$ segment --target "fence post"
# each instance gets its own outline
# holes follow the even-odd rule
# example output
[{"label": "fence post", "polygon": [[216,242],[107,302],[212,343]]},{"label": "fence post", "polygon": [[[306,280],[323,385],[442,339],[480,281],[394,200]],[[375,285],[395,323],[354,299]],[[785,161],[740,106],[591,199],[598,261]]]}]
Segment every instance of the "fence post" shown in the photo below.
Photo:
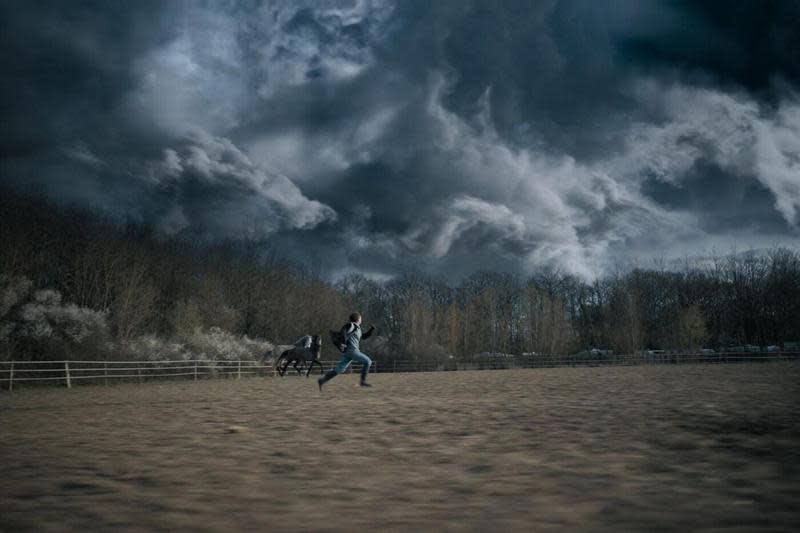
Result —
[{"label": "fence post", "polygon": [[66,385],[68,389],[71,388],[71,381],[70,374],[69,361],[65,361],[65,371]]},{"label": "fence post", "polygon": [[197,381],[198,377],[198,363],[195,359],[194,364],[194,381]]},{"label": "fence post", "polygon": [[396,365],[397,363],[396,358],[393,362],[393,373],[396,373]]},{"label": "fence post", "polygon": [[105,386],[108,386],[108,365],[107,361],[104,361],[104,382]]},{"label": "fence post", "polygon": [[14,362],[12,359],[10,366],[9,386],[8,390],[11,391],[13,390],[14,367]]},{"label": "fence post", "polygon": [[241,364],[242,362],[240,358],[238,361],[237,379],[241,379]]},{"label": "fence post", "polygon": [[140,361],[135,364],[137,365],[137,369],[138,381],[141,385],[142,382],[141,365]]}]

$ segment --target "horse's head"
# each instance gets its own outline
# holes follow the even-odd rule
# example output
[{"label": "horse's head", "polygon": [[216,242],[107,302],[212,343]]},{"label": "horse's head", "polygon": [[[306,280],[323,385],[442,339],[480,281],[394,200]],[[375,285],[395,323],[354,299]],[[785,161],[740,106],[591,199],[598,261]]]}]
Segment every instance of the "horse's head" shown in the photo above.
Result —
[{"label": "horse's head", "polygon": [[312,343],[310,349],[313,354],[315,359],[319,359],[321,354],[322,338],[320,335],[314,335],[312,339]]}]

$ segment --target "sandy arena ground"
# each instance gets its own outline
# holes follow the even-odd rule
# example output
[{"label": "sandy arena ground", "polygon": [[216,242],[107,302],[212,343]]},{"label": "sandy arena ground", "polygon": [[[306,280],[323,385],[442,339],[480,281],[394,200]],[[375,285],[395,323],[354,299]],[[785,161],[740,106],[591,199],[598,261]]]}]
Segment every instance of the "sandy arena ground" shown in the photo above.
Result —
[{"label": "sandy arena ground", "polygon": [[320,395],[313,379],[281,378],[156,383],[17,391],[0,395],[0,530],[31,530],[362,531],[366,530],[595,531],[797,531],[800,524],[800,363],[586,368],[374,375],[372,390],[355,388],[357,375],[338,376]]}]

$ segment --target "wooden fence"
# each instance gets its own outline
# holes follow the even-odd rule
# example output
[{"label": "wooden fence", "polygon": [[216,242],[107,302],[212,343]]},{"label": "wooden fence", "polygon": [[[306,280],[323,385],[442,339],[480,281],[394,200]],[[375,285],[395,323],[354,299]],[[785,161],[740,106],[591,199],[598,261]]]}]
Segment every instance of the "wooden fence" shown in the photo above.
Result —
[{"label": "wooden fence", "polygon": [[609,366],[655,365],[670,364],[714,364],[756,362],[767,362],[800,360],[800,352],[721,352],[719,353],[679,353],[615,355],[611,354],[579,354],[573,355],[539,354],[528,356],[494,357],[476,357],[470,360],[422,361],[383,361],[380,372],[421,372],[471,370],[496,370],[507,369]]},{"label": "wooden fence", "polygon": [[[278,376],[277,370],[271,361],[237,360],[218,361],[200,360],[145,361],[91,361],[70,360],[66,361],[0,361],[0,387],[4,390],[13,390],[14,386],[24,383],[62,385],[70,388],[75,385],[86,383],[108,385],[115,382],[124,382],[141,383],[147,380],[166,378],[194,380],[216,378],[239,379],[243,377],[264,376]],[[322,371],[331,369],[338,362],[332,361],[322,361]],[[360,365],[353,363],[348,372],[360,371]],[[286,371],[287,376],[298,375],[291,366]],[[378,370],[376,364],[372,371]]]},{"label": "wooden fence", "polygon": [[[147,380],[168,378],[194,380],[217,378],[238,379],[255,376],[272,377],[279,375],[271,361],[238,360],[220,361],[195,360],[155,361],[71,361],[0,361],[0,389],[11,391],[16,384],[39,384],[62,385],[69,388],[77,384],[95,384],[108,385],[115,382],[141,383]],[[559,355],[542,355],[503,357],[477,357],[468,361],[400,361],[374,362],[370,372],[420,372],[474,370],[487,370],[589,366],[622,366],[656,364],[707,364],[788,361],[800,361],[800,352],[780,352],[766,353],[733,352],[729,353],[694,353],[672,354],[600,355],[586,354],[569,356]],[[334,367],[338,361],[322,361],[321,373]],[[360,365],[354,362],[347,371],[360,373]],[[291,366],[287,369],[286,376],[298,376]]]}]

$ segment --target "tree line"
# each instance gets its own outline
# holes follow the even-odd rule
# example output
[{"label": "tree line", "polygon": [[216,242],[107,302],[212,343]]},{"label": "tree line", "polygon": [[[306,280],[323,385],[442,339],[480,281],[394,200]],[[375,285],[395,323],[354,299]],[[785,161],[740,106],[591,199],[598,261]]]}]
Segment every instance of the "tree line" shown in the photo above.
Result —
[{"label": "tree line", "polygon": [[[79,354],[83,357],[109,358],[126,346],[151,346],[152,350],[165,349],[167,341],[188,347],[203,332],[214,332],[202,342],[215,345],[216,354],[238,349],[243,338],[253,358],[267,343],[284,344],[308,333],[321,333],[340,326],[350,312],[357,309],[379,328],[379,337],[369,346],[373,354],[388,360],[439,360],[471,358],[482,352],[568,354],[597,347],[628,354],[643,349],[677,349],[720,348],[749,344],[764,346],[800,340],[800,253],[779,247],[764,253],[733,254],[685,263],[680,269],[636,268],[588,282],[554,270],[542,270],[527,277],[499,272],[479,272],[457,283],[421,273],[408,273],[383,283],[354,274],[332,283],[319,274],[319,265],[301,265],[283,259],[264,241],[193,242],[160,234],[150,226],[81,208],[57,206],[37,196],[3,190],[0,205],[0,358],[43,359]],[[337,352],[327,342],[324,356],[334,358]]]}]

